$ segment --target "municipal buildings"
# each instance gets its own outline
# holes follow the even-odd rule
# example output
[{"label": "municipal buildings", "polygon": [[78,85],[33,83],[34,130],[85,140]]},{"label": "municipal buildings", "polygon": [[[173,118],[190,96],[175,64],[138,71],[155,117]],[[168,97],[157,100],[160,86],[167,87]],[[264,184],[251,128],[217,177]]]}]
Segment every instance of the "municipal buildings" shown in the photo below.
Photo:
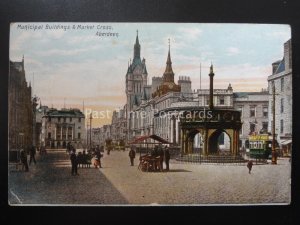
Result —
[{"label": "municipal buildings", "polygon": [[[155,134],[169,141],[175,146],[179,146],[181,131],[179,118],[175,114],[184,111],[198,109],[209,109],[209,89],[198,89],[193,91],[190,77],[185,75],[178,75],[176,81],[176,71],[173,70],[172,59],[171,51],[170,44],[168,52],[166,54],[166,67],[161,76],[152,76],[152,84],[147,84],[148,76],[148,72],[146,68],[146,60],[141,58],[141,47],[138,34],[137,35],[133,50],[133,59],[128,66],[125,77],[125,92],[128,100],[121,110],[115,112],[112,124],[101,127],[98,140],[104,140],[109,137],[117,144],[122,140],[128,142],[139,136]],[[236,110],[241,112],[242,127],[240,133],[240,148],[247,147],[247,140],[250,133],[267,130],[269,126],[269,93],[265,89],[260,92],[234,92],[230,82],[224,89],[213,89],[213,101],[216,109],[221,109]],[[194,142],[195,147],[201,147],[201,135],[196,135]],[[222,136],[224,148],[227,148],[228,138],[223,133]]]}]

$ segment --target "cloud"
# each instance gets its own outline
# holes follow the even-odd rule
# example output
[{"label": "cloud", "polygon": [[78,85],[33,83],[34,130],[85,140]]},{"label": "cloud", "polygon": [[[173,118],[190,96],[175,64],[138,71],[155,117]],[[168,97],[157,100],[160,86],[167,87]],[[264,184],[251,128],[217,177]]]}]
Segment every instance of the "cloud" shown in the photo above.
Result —
[{"label": "cloud", "polygon": [[178,30],[180,34],[181,39],[191,40],[195,40],[199,38],[200,38],[201,34],[202,34],[202,30],[199,28],[192,27],[190,28],[186,27],[182,27],[178,29]]},{"label": "cloud", "polygon": [[234,47],[228,47],[227,50],[227,55],[230,56],[237,55],[241,52],[240,51],[238,48]]}]

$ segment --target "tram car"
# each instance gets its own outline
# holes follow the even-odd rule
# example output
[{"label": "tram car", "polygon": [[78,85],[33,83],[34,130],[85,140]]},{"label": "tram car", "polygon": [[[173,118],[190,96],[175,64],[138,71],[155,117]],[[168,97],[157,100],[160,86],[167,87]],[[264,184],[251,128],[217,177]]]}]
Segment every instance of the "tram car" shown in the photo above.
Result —
[{"label": "tram car", "polygon": [[249,136],[249,148],[250,158],[259,159],[270,159],[272,154],[272,140],[269,134],[255,134]]}]

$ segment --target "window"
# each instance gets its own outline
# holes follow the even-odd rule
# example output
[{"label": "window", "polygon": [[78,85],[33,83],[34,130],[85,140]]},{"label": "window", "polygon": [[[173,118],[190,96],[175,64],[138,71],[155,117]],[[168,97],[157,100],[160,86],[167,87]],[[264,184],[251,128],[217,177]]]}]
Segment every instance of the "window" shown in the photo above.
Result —
[{"label": "window", "polygon": [[255,124],[254,123],[250,123],[250,133],[256,132],[255,131]]},{"label": "window", "polygon": [[280,120],[280,133],[283,133],[284,128],[283,127],[284,123],[283,120]]},{"label": "window", "polygon": [[281,101],[280,110],[282,114],[284,111],[284,100],[285,99],[281,98]]},{"label": "window", "polygon": [[284,78],[281,78],[281,91],[284,91]]},{"label": "window", "polygon": [[268,107],[267,106],[263,106],[263,117],[268,117]]},{"label": "window", "polygon": [[207,97],[206,101],[206,105],[209,105],[209,97]]},{"label": "window", "polygon": [[274,84],[275,86],[274,80],[270,83],[269,90],[270,95],[272,92],[273,94],[273,90]]},{"label": "window", "polygon": [[224,96],[220,96],[219,98],[220,102],[220,105],[224,105],[225,103],[225,101]]},{"label": "window", "polygon": [[238,105],[237,110],[241,112],[241,116],[243,116],[243,106],[239,106]]},{"label": "window", "polygon": [[63,118],[63,122],[66,122],[66,118]]},{"label": "window", "polygon": [[58,122],[62,121],[61,120],[60,116],[59,118],[58,116]]},{"label": "window", "polygon": [[255,113],[256,109],[255,111],[256,107],[254,106],[250,106],[250,117],[255,117]]},{"label": "window", "polygon": [[70,122],[72,122],[72,117],[70,117]]},{"label": "window", "polygon": [[52,138],[51,137],[51,132],[49,132],[48,135],[48,139]]},{"label": "window", "polygon": [[262,129],[265,131],[269,130],[268,129],[268,122],[262,122]]},{"label": "window", "polygon": [[81,122],[81,118],[78,118],[78,122]]},{"label": "window", "polygon": [[51,117],[48,117],[48,122],[51,122]]},{"label": "window", "polygon": [[78,133],[78,139],[82,138],[81,137],[81,133]]}]

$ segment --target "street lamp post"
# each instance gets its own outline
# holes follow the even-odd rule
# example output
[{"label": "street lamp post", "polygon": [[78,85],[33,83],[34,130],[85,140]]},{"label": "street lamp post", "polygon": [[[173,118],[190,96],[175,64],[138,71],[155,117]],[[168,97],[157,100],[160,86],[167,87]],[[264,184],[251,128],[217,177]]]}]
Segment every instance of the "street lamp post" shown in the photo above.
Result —
[{"label": "street lamp post", "polygon": [[272,164],[277,164],[277,158],[275,146],[275,83],[273,83],[273,91],[272,93],[273,97],[272,112],[273,116],[272,133]]},{"label": "street lamp post", "polygon": [[92,146],[91,136],[92,138],[92,112],[90,115],[90,150]]}]

